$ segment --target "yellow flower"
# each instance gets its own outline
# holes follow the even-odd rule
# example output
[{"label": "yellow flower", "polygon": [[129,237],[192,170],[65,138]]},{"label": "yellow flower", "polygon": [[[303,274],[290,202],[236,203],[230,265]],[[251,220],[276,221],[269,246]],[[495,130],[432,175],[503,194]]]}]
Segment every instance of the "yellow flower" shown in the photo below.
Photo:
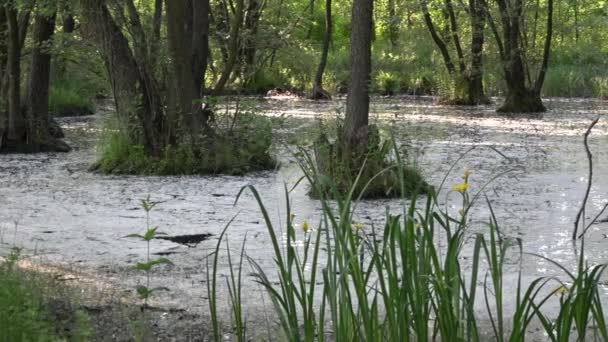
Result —
[{"label": "yellow flower", "polygon": [[552,294],[556,296],[560,296],[569,292],[569,289],[566,287],[562,285],[561,285],[552,292]]},{"label": "yellow flower", "polygon": [[460,215],[463,216],[465,215],[465,213],[463,209],[460,209],[459,212]]},{"label": "yellow flower", "polygon": [[305,222],[302,225],[302,231],[303,229],[304,233],[306,233],[310,232],[311,229],[307,221],[303,221]]},{"label": "yellow flower", "polygon": [[354,228],[358,231],[360,231],[365,230],[365,226],[363,224],[359,223],[355,223],[354,226]]},{"label": "yellow flower", "polygon": [[467,191],[468,187],[468,183],[465,182],[465,183],[453,186],[452,189],[453,190],[461,193],[465,193]]}]

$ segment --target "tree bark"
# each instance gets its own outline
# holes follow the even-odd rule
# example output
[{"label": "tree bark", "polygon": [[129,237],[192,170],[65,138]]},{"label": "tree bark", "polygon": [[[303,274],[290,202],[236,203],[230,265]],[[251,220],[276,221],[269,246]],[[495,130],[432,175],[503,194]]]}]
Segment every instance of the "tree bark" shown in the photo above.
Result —
[{"label": "tree bark", "polygon": [[[83,34],[99,48],[105,63],[112,86],[118,115],[124,127],[137,127],[138,122],[143,136],[143,143],[149,156],[156,157],[161,156],[165,147],[174,137],[171,125],[167,122],[159,100],[160,96],[155,89],[150,89],[142,79],[139,68],[128,41],[111,15],[104,1],[94,0],[80,0],[81,10],[83,21]],[[133,139],[138,139],[137,128],[134,132],[129,132]]]},{"label": "tree bark", "polygon": [[257,48],[257,42],[258,24],[262,14],[263,4],[258,0],[249,0],[244,22],[244,42],[242,47],[243,63],[243,75],[245,86],[249,86],[254,79]]},{"label": "tree bark", "polygon": [[323,77],[324,73],[327,63],[329,51],[330,46],[332,38],[332,25],[332,0],[326,0],[325,9],[325,34],[323,44],[321,57],[315,77],[313,87],[311,98],[315,100],[322,99],[331,99],[330,94],[324,90],[323,85]]},{"label": "tree bark", "polygon": [[48,105],[51,67],[51,54],[49,49],[55,26],[55,13],[49,16],[45,14],[38,13],[35,17],[35,23],[33,31],[33,46],[31,54],[30,76],[28,84],[27,99],[27,144],[32,152],[45,152],[49,151],[66,152],[70,150],[69,146],[61,141],[51,137],[50,132]]},{"label": "tree bark", "polygon": [[485,38],[484,34],[485,24],[485,16],[483,7],[479,0],[469,0],[469,13],[471,25],[471,60],[470,69],[466,77],[468,85],[468,104],[474,105],[481,104],[491,103],[485,94],[483,84],[483,51]]},{"label": "tree bark", "polygon": [[201,67],[198,59],[192,57],[196,56],[196,50],[192,43],[201,44],[194,41],[194,31],[193,2],[190,0],[168,0],[166,4],[169,51],[172,58],[173,78],[173,85],[176,90],[175,108],[183,121],[185,128],[193,139],[201,128],[207,124],[206,120],[200,116],[203,114],[201,104],[199,101],[202,84],[201,75],[194,75],[194,70],[198,70]]},{"label": "tree bark", "polygon": [[22,115],[20,93],[20,78],[21,70],[20,66],[21,48],[19,33],[18,15],[17,10],[10,5],[6,5],[5,9],[7,17],[8,31],[8,55],[7,59],[8,79],[8,125],[6,135],[6,140],[15,142],[22,141],[25,137],[25,121]]},{"label": "tree bark", "polygon": [[346,110],[346,115],[343,134],[344,154],[344,158],[350,158],[352,152],[367,144],[369,116],[369,87],[371,71],[371,51],[373,16],[373,0],[353,0],[351,30],[350,81],[348,91]]},{"label": "tree bark", "polygon": [[7,56],[8,50],[7,43],[8,45],[7,36],[7,19],[4,6],[0,6],[0,150],[2,147],[2,142],[3,142],[7,124],[8,125],[5,107],[7,97],[4,91],[7,80],[5,80],[7,67]]}]

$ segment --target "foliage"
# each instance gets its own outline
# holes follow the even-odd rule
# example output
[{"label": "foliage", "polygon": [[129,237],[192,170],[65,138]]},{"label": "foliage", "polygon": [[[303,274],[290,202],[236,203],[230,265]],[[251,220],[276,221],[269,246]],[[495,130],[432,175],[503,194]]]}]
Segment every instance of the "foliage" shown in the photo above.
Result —
[{"label": "foliage", "polygon": [[271,169],[276,166],[276,162],[270,154],[272,142],[272,125],[270,119],[256,114],[251,109],[243,109],[237,104],[235,108],[226,107],[224,113],[218,113],[212,127],[212,134],[200,138],[201,143],[192,143],[184,140],[176,145],[167,148],[162,158],[154,159],[146,156],[143,145],[139,144],[122,129],[123,126],[111,120],[106,123],[100,148],[101,158],[93,167],[103,173],[134,174],[164,175],[213,174],[225,174],[240,175],[248,172]]}]

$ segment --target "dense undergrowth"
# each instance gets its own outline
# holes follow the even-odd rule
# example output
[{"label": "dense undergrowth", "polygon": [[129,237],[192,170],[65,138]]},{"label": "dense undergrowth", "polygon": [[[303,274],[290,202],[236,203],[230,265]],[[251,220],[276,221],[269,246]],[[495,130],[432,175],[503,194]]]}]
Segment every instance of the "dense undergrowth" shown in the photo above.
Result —
[{"label": "dense undergrowth", "polygon": [[[485,184],[474,191],[468,170],[461,184],[454,185],[447,196],[460,210],[448,210],[449,206],[440,205],[437,196],[444,183],[437,190],[431,189],[426,197],[414,198],[408,204],[405,200],[400,214],[387,214],[383,228],[355,221],[356,203],[353,189],[332,201],[321,195],[322,212],[318,223],[296,222],[297,208],[291,208],[289,188],[285,187],[285,227],[276,227],[257,190],[251,186],[244,188],[237,198],[250,191],[259,203],[272,247],[273,267],[262,266],[262,261],[246,257],[246,240],[235,257],[226,238],[230,225],[222,232],[208,266],[210,278],[208,283],[209,305],[216,341],[221,341],[228,328],[238,341],[247,341],[256,329],[248,325],[249,317],[244,313],[248,298],[241,296],[244,285],[243,271],[252,267],[254,280],[263,287],[271,300],[270,319],[279,323],[281,330],[268,329],[268,340],[311,341],[483,341],[525,341],[534,330],[551,341],[608,340],[608,332],[599,291],[601,277],[606,266],[587,264],[583,240],[576,272],[542,256],[524,253],[521,240],[504,234],[488,201],[490,212],[486,232],[471,232],[470,210],[484,195]],[[523,257],[541,258],[563,272],[562,276],[530,278],[521,273]],[[225,283],[229,292],[230,319],[218,315],[218,288],[223,282],[218,280],[218,262],[226,259],[231,270]],[[304,164],[307,179],[313,186],[320,183]],[[405,193],[405,171],[400,167],[401,192]],[[509,272],[516,272],[516,283],[504,280]],[[545,310],[549,303],[559,308]]]}]

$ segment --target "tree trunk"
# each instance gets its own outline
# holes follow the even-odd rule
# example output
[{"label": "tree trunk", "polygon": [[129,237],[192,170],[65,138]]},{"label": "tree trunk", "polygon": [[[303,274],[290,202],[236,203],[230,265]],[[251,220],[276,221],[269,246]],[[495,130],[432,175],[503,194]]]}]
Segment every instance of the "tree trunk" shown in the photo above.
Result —
[{"label": "tree trunk", "polygon": [[17,10],[10,5],[6,5],[5,9],[7,17],[8,29],[8,56],[7,60],[8,78],[8,125],[6,135],[7,140],[14,142],[23,141],[25,137],[25,121],[22,114],[20,96],[20,77],[21,71],[20,67],[21,47],[19,33],[18,15]]},{"label": "tree trunk", "polygon": [[396,13],[396,9],[395,0],[388,0],[387,7],[388,5],[388,9],[389,23],[388,21],[389,39],[393,48],[394,48],[398,45],[399,31],[399,18]]},{"label": "tree trunk", "polygon": [[323,77],[327,62],[330,45],[332,38],[332,0],[326,0],[325,23],[325,34],[323,44],[321,57],[317,71],[315,76],[313,88],[311,98],[315,100],[322,99],[332,99],[329,93],[323,89]]},{"label": "tree trunk", "polygon": [[343,134],[344,154],[344,158],[351,158],[351,153],[358,149],[367,145],[369,114],[369,88],[371,69],[371,51],[373,16],[373,0],[353,0],[351,31],[350,81],[348,91],[346,110],[346,115]]},{"label": "tree trunk", "polygon": [[201,89],[200,74],[196,78],[193,72],[193,58],[195,51],[192,47],[194,34],[193,21],[193,4],[191,0],[168,0],[166,4],[169,51],[172,58],[173,78],[173,85],[176,91],[175,107],[180,116],[186,130],[192,139],[207,122],[201,117],[202,111],[202,105],[198,102]]},{"label": "tree trunk", "polygon": [[[205,91],[205,78],[208,64],[209,54],[209,36],[210,14],[210,0],[199,0],[193,2],[193,24],[194,24],[192,40],[192,54],[193,58],[192,63],[192,70],[198,99],[202,98]],[[203,117],[202,119],[205,123],[210,119],[207,117]]]},{"label": "tree trunk", "polygon": [[238,58],[240,28],[243,22],[244,0],[236,0],[236,4],[233,19],[231,23],[230,30],[228,48],[228,58],[221,75],[214,89],[215,93],[221,93],[224,89],[231,75]]},{"label": "tree trunk", "polygon": [[[7,39],[7,19],[5,10],[4,6],[0,6],[0,91],[4,89],[5,79],[7,67],[8,40]],[[4,108],[6,96],[4,93],[0,93],[0,98],[3,100],[0,100],[0,127],[4,127],[4,123],[2,119],[2,112],[4,112]],[[0,132],[0,136],[2,135]]]},{"label": "tree trunk", "polygon": [[49,151],[66,152],[70,150],[69,146],[61,141],[51,137],[50,132],[48,106],[51,63],[51,55],[49,50],[49,46],[55,27],[55,13],[49,16],[40,13],[36,15],[35,24],[33,31],[33,48],[31,54],[30,76],[28,84],[27,99],[27,144],[32,152],[45,152]]},{"label": "tree trunk", "polygon": [[[118,115],[124,127],[131,129],[138,126],[142,128],[144,146],[148,155],[155,157],[161,156],[166,145],[171,141],[174,134],[165,117],[155,89],[149,89],[139,74],[140,70],[132,52],[128,41],[112,17],[104,1],[94,0],[80,0],[83,23],[83,34],[100,49],[107,69],[112,86]],[[134,140],[138,138],[137,128],[134,132],[129,132]]]},{"label": "tree trunk", "polygon": [[534,84],[527,84],[526,79],[527,71],[523,53],[525,49],[525,45],[522,39],[522,35],[521,28],[523,24],[524,17],[522,0],[515,0],[513,6],[508,6],[504,0],[499,0],[498,5],[502,21],[504,42],[504,61],[503,59],[505,77],[507,88],[507,95],[504,104],[496,111],[507,113],[538,113],[546,111],[541,99],[541,90],[548,64],[552,35],[553,0],[549,0],[547,13],[548,17],[547,26],[547,32],[544,49],[543,58],[540,71]]},{"label": "tree trunk", "polygon": [[4,91],[7,80],[5,80],[7,64],[7,51],[8,53],[7,44],[7,19],[4,6],[0,6],[0,149],[2,149],[2,144],[7,126],[8,123],[5,109],[7,96]]},{"label": "tree trunk", "polygon": [[243,69],[243,75],[245,86],[249,86],[254,79],[255,69],[255,61],[257,50],[256,42],[258,30],[258,25],[262,12],[262,4],[257,0],[249,0],[244,22],[244,41],[242,45]]},{"label": "tree trunk", "polygon": [[467,75],[467,79],[468,89],[467,93],[468,97],[468,104],[472,105],[483,104],[489,104],[490,102],[485,94],[483,84],[483,51],[485,36],[484,37],[485,21],[485,16],[483,7],[480,2],[480,0],[469,0],[469,12],[471,24],[471,61],[470,68]]}]

